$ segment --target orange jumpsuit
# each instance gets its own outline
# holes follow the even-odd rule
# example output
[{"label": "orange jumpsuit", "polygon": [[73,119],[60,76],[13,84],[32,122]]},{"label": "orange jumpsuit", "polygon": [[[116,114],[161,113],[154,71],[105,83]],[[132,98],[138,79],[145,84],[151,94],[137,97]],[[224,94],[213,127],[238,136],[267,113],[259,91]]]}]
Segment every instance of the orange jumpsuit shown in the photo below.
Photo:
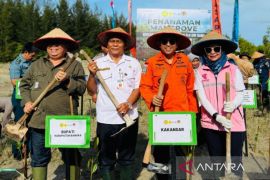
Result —
[{"label": "orange jumpsuit", "polygon": [[164,68],[168,70],[168,75],[165,84],[163,93],[164,97],[162,105],[160,108],[160,111],[184,111],[197,112],[197,102],[193,92],[194,88],[194,84],[195,78],[193,69],[191,64],[188,58],[185,54],[181,53],[177,53],[174,57],[172,64],[167,63],[163,54],[161,52],[147,60],[147,69],[146,73],[142,75],[141,83],[140,88],[141,95],[145,101],[150,111],[154,111],[154,107],[152,103],[153,96],[157,94],[158,92],[159,81]]}]

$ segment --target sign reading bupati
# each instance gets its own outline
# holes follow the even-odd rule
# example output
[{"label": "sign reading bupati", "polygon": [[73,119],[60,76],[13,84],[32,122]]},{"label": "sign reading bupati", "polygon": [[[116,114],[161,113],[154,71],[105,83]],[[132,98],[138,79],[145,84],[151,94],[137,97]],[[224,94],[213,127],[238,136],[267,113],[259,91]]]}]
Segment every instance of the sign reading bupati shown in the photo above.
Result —
[{"label": "sign reading bupati", "polygon": [[70,116],[46,116],[46,120],[45,123],[46,127],[45,132],[45,147],[49,147],[74,148],[89,148],[90,146],[90,117],[88,116],[81,116],[74,115]]},{"label": "sign reading bupati", "polygon": [[254,90],[244,90],[243,100],[242,104],[244,108],[257,108],[257,100],[256,91]]},{"label": "sign reading bupati", "polygon": [[195,113],[183,112],[150,112],[149,115],[149,136],[150,144],[155,145],[197,145],[196,123]]},{"label": "sign reading bupati", "polygon": [[20,92],[19,85],[20,87],[20,80],[17,80],[16,83],[15,91],[15,95],[16,99],[22,99]]},{"label": "sign reading bupati", "polygon": [[199,40],[205,34],[212,29],[211,22],[211,10],[191,9],[137,9],[137,18],[136,39],[136,43],[137,59],[141,60],[146,59],[152,56],[158,52],[149,47],[146,42],[147,38],[156,32],[162,29],[167,26],[175,28],[176,30],[189,37],[193,43]]}]

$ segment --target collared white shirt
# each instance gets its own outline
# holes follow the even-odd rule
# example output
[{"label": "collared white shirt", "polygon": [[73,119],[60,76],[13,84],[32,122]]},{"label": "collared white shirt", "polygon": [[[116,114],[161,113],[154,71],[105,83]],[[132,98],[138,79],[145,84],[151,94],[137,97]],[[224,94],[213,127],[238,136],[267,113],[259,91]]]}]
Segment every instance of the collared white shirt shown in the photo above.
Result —
[{"label": "collared white shirt", "polygon": [[[126,102],[128,98],[131,94],[133,90],[139,88],[141,76],[142,69],[140,64],[137,59],[126,55],[123,55],[119,62],[116,64],[111,58],[109,54],[96,60],[97,65],[100,69],[105,68],[105,70],[100,71],[102,76],[112,93],[118,101],[120,103]],[[117,111],[115,107],[103,88],[97,79],[98,91],[97,100],[96,104],[97,120],[99,123],[110,124],[121,124],[125,123],[121,116]],[[128,113],[132,119],[136,119],[138,117],[137,104],[136,102]]]}]

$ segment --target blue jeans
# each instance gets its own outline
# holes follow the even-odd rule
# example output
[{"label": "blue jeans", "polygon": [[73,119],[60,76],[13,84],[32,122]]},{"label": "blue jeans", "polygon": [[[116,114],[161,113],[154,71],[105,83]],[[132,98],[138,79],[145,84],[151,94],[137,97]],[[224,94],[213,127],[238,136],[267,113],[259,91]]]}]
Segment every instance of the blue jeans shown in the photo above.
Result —
[{"label": "blue jeans", "polygon": [[[43,129],[30,128],[29,130],[31,143],[31,159],[32,157],[31,166],[34,167],[46,167],[50,161],[51,159],[51,149],[49,148],[45,148],[45,130]],[[67,148],[63,149],[60,149],[60,150],[62,154],[62,158],[66,166],[74,165],[79,166],[81,158],[80,154],[78,150],[73,148]]]},{"label": "blue jeans", "polygon": [[28,129],[30,130],[31,147],[30,152],[31,150],[31,166],[34,167],[46,167],[50,161],[51,157],[51,149],[49,148],[45,148],[45,130],[43,129],[39,129],[32,128]]}]

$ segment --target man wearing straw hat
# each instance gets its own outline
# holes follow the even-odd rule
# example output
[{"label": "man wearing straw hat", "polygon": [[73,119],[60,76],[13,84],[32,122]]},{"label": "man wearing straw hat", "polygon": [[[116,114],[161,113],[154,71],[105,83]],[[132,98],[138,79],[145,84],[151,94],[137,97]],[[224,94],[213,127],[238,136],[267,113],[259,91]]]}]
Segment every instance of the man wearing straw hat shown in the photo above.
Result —
[{"label": "man wearing straw hat", "polygon": [[[240,71],[236,65],[229,62],[226,55],[237,49],[237,44],[229,40],[215,31],[211,31],[201,38],[197,43],[192,46],[191,51],[194,54],[200,56],[202,61],[202,65],[196,73],[196,89],[198,98],[201,104],[201,113],[202,111],[201,124],[204,132],[209,153],[211,157],[212,163],[218,163],[224,167],[225,156],[226,154],[226,132],[231,131],[231,149],[232,163],[238,168],[232,169],[233,173],[239,176],[242,176],[242,150],[245,133],[245,126],[243,114],[243,108],[241,104],[243,97],[243,91],[245,88],[242,75]],[[226,101],[225,78],[226,73],[230,73],[230,101]],[[216,179],[223,175],[224,171],[224,168],[220,168],[220,170],[215,171]],[[226,118],[227,113],[231,113],[231,116],[230,120]]]},{"label": "man wearing straw hat", "polygon": [[[67,52],[76,50],[78,47],[78,42],[71,37],[59,28],[55,28],[48,33],[36,40],[33,45],[42,50],[47,51],[47,55],[32,63],[30,68],[21,81],[20,88],[25,113],[32,113],[28,124],[30,133],[31,143],[31,162],[33,178],[37,180],[47,180],[47,166],[51,158],[51,148],[45,148],[45,119],[46,115],[70,115],[71,113],[71,102],[75,110],[72,113],[77,114],[78,100],[78,96],[82,95],[85,91],[86,87],[84,76],[84,71],[82,65],[77,61],[72,62],[67,70],[63,72],[63,68],[71,59],[67,57]],[[79,179],[79,171],[80,155],[77,149],[67,149],[60,149],[64,163],[66,164],[66,179]],[[54,78],[58,81],[50,90],[34,110],[32,106],[33,103],[41,93]]]},{"label": "man wearing straw hat", "polygon": [[251,58],[254,59],[253,64],[259,75],[259,77],[261,85],[260,90],[261,90],[262,102],[263,107],[262,108],[262,113],[266,107],[266,109],[268,108],[269,110],[269,95],[267,87],[269,79],[269,75],[270,63],[269,61],[265,59],[265,55],[264,54],[257,51],[255,52],[254,52]]},{"label": "man wearing straw hat", "polygon": [[[181,50],[187,48],[191,43],[188,37],[185,36],[171,27],[165,27],[165,28],[154,34],[147,39],[148,45],[152,48],[159,51],[156,55],[147,60],[147,64],[148,64],[146,73],[142,77],[140,88],[140,92],[150,111],[154,111],[154,107],[160,107],[160,111],[184,111],[197,112],[197,102],[193,93],[195,77],[192,65],[187,56],[183,53],[176,53],[177,50]],[[153,154],[155,159],[155,162],[164,164],[168,164],[170,160],[170,146],[155,146]],[[160,77],[164,69],[168,70],[168,74],[165,83],[163,94],[161,97],[157,95]],[[169,178],[168,174],[157,174],[157,179],[167,179]],[[148,166],[147,164],[143,164],[143,166]]]},{"label": "man wearing straw hat", "polygon": [[[102,46],[107,47],[108,51],[107,55],[98,59],[94,62],[89,64],[88,68],[90,72],[87,88],[90,95],[97,94],[96,111],[97,109],[97,136],[99,139],[99,166],[103,179],[106,180],[114,179],[114,169],[116,164],[119,165],[120,171],[120,179],[124,180],[129,179],[134,179],[133,174],[133,166],[135,155],[135,150],[138,128],[138,120],[137,101],[139,97],[139,86],[141,75],[141,67],[138,60],[124,54],[124,51],[131,49],[134,45],[134,39],[126,32],[121,28],[119,27],[102,32],[98,35],[98,39]],[[98,68],[107,69],[100,72],[107,85],[120,104],[116,109],[112,102],[99,82],[95,77]],[[136,122],[130,127],[116,136],[110,137],[125,127],[125,123],[122,118],[126,113]]]}]

